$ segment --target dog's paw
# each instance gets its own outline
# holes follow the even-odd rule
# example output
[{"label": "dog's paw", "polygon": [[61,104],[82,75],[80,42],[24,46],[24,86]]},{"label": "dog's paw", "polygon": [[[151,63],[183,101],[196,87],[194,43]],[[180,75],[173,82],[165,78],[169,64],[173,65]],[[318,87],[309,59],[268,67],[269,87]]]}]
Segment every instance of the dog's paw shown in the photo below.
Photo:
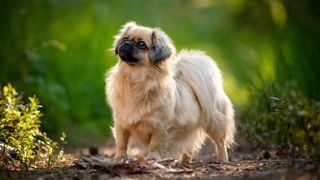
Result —
[{"label": "dog's paw", "polygon": [[161,157],[159,153],[157,152],[149,152],[148,157],[147,155],[147,159],[157,160],[155,161],[157,161],[161,159]]},{"label": "dog's paw", "polygon": [[126,162],[128,158],[127,159],[127,154],[124,152],[120,152],[122,153],[117,153],[114,158],[117,162],[125,163]]},{"label": "dog's paw", "polygon": [[188,153],[183,153],[182,157],[181,158],[182,161],[187,163],[191,163],[192,161],[192,155]]},{"label": "dog's paw", "polygon": [[228,163],[229,162],[228,159],[224,158],[219,158],[216,160],[220,163]]}]

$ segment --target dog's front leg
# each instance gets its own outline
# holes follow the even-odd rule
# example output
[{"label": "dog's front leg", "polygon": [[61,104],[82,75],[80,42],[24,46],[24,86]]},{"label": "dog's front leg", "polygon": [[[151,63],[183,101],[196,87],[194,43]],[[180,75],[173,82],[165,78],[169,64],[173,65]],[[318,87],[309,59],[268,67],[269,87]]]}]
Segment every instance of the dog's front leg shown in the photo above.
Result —
[{"label": "dog's front leg", "polygon": [[115,125],[115,133],[116,149],[116,154],[115,158],[124,161],[128,160],[127,159],[127,151],[128,141],[130,136],[130,132],[126,129],[118,125]]},{"label": "dog's front leg", "polygon": [[161,141],[163,137],[159,132],[155,130],[152,134],[149,145],[149,148],[148,159],[152,159],[159,160],[161,159],[160,153],[162,150]]}]

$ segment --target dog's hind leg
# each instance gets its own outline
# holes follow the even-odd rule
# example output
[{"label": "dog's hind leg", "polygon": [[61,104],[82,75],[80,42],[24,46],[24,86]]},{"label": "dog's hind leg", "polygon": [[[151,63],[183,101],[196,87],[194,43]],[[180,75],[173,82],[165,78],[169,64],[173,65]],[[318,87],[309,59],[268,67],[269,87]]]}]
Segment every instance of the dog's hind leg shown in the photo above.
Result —
[{"label": "dog's hind leg", "polygon": [[217,155],[218,160],[222,162],[228,162],[228,154],[225,142],[224,142],[223,138],[219,138],[213,141],[215,141],[215,144]]},{"label": "dog's hind leg", "polygon": [[214,141],[215,145],[216,152],[217,158],[217,159],[222,162],[228,162],[228,154],[225,142],[224,143],[224,139],[223,137],[219,137],[209,134],[210,138]]},{"label": "dog's hind leg", "polygon": [[[186,148],[182,151],[184,151],[181,157],[181,160],[185,162],[192,162],[192,158],[196,155],[201,148],[202,145],[207,137],[206,133],[201,129],[196,129],[196,130],[190,133],[188,139],[186,139]],[[186,137],[185,135],[184,137]]]},{"label": "dog's hind leg", "polygon": [[216,150],[217,159],[222,162],[228,162],[228,155],[227,148],[224,135],[225,134],[223,128],[221,129],[214,128],[212,125],[209,125],[206,129],[207,134],[208,134],[211,139],[215,144]]}]

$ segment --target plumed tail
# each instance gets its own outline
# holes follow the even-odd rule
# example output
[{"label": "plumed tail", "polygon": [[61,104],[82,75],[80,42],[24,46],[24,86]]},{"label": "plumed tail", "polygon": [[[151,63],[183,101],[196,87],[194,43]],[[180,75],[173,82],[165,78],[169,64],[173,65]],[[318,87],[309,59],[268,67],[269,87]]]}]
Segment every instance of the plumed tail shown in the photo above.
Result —
[{"label": "plumed tail", "polygon": [[[177,58],[176,65],[174,71],[174,76],[177,81],[182,81],[188,84],[194,92],[194,93],[197,98],[199,105],[201,109],[203,126],[207,127],[208,126],[216,128],[217,132],[221,132],[227,146],[230,146],[233,142],[235,128],[233,116],[234,116],[233,108],[231,102],[225,93],[223,89],[222,78],[220,71],[217,66],[215,62],[207,55],[203,52],[199,51],[181,51]],[[222,128],[225,131],[221,131]]]}]

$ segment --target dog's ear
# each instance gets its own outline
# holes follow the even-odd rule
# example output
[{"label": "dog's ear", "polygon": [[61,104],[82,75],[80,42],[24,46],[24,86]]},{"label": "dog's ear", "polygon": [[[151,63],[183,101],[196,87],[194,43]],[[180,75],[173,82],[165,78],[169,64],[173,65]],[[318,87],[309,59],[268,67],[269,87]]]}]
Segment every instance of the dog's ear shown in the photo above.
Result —
[{"label": "dog's ear", "polygon": [[112,47],[111,51],[115,53],[116,54],[118,54],[118,47],[123,40],[124,36],[132,27],[137,26],[137,24],[135,22],[131,21],[132,22],[128,22],[122,26],[122,27],[119,31],[119,33],[115,36],[114,37],[113,47]]},{"label": "dog's ear", "polygon": [[152,41],[151,47],[150,47],[148,56],[149,60],[152,64],[156,64],[168,58],[175,53],[175,48],[171,41],[171,40],[164,32],[157,28],[153,30],[151,39]]}]

